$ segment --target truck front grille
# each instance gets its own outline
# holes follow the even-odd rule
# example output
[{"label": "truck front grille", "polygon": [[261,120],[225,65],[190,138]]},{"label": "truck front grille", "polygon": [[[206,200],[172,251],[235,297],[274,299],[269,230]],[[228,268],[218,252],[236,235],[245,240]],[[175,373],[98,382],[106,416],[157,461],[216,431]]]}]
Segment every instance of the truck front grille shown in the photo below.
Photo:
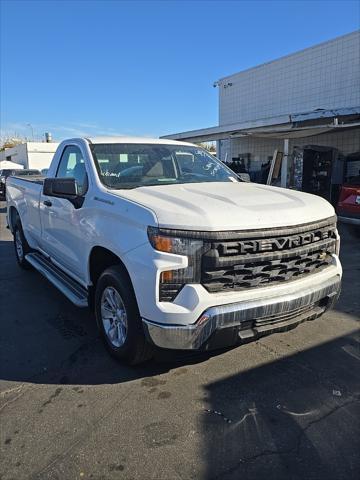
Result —
[{"label": "truck front grille", "polygon": [[295,227],[258,231],[223,233],[220,241],[215,240],[211,241],[202,258],[201,284],[210,292],[234,291],[265,286],[298,279],[303,276],[318,272],[332,264],[332,255],[335,251],[336,245],[336,220],[332,218],[324,221]]}]

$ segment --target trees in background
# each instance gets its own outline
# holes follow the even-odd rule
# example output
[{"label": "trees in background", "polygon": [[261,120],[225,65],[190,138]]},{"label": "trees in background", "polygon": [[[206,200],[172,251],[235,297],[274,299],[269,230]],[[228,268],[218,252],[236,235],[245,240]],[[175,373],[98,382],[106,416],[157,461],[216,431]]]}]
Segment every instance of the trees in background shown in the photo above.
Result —
[{"label": "trees in background", "polygon": [[15,137],[2,137],[4,138],[0,138],[0,151],[4,151],[5,149],[14,147],[15,146],[26,142],[27,140],[27,138]]},{"label": "trees in background", "polygon": [[202,142],[204,143],[200,143],[199,145],[210,153],[212,154],[216,154],[216,143],[214,142]]}]

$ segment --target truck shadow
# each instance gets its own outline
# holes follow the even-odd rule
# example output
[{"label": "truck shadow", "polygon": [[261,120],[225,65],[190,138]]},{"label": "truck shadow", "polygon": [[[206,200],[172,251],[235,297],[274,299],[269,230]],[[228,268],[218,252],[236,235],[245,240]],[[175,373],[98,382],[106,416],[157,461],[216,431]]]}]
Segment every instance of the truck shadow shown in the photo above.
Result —
[{"label": "truck shadow", "polygon": [[[348,335],[287,357],[281,357],[255,368],[246,369],[240,366],[240,373],[212,382],[205,386],[206,394],[206,406],[201,416],[201,437],[205,440],[202,447],[205,472],[201,478],[208,480],[252,479],[263,478],[278,480],[311,478],[316,479],[343,479],[358,478],[360,463],[358,452],[360,448],[359,423],[358,419],[360,398],[359,355],[359,339],[354,335]],[[267,345],[257,344],[255,348],[263,348]],[[358,356],[351,354],[358,351]]]},{"label": "truck shadow", "polygon": [[[229,480],[266,478],[270,480],[301,480],[305,478],[333,480],[359,478],[360,464],[358,453],[360,448],[359,421],[360,386],[359,366],[360,356],[360,340],[358,331],[289,356],[283,356],[255,368],[247,368],[240,365],[238,374],[210,382],[205,387],[206,404],[200,419],[204,472],[201,478],[208,480]],[[360,319],[360,254],[357,235],[346,226],[340,225],[341,240],[341,257],[344,273],[341,297],[331,315],[342,313],[341,318],[346,319],[344,312]],[[247,349],[249,358],[254,350],[263,349],[270,359],[275,354],[265,341],[243,347]]]},{"label": "truck shadow", "polygon": [[0,241],[0,263],[2,267],[0,271],[0,314],[1,322],[0,355],[0,376],[2,380],[48,384],[84,384],[88,385],[120,383],[160,374],[181,366],[203,361],[211,354],[203,353],[171,352],[156,349],[154,359],[143,366],[129,367],[109,356],[98,333],[93,313],[87,309],[79,309],[74,306],[54,287],[36,271],[23,271],[17,266],[12,241]]},{"label": "truck shadow", "polygon": [[[178,367],[203,361],[222,352],[218,351],[211,353],[195,353],[156,351],[155,359],[144,366],[130,368],[111,358],[105,350],[97,330],[93,316],[87,309],[78,309],[65,299],[51,284],[35,271],[22,271],[16,263],[10,234],[6,235],[10,240],[0,242],[0,280],[1,284],[0,297],[1,338],[0,343],[0,378],[4,380],[50,384],[88,384],[119,383],[163,373]],[[345,272],[342,295],[335,309],[348,313],[354,313],[358,307],[358,297],[353,293],[360,290],[360,253],[356,248],[355,238],[345,231],[342,238],[342,259]]]}]

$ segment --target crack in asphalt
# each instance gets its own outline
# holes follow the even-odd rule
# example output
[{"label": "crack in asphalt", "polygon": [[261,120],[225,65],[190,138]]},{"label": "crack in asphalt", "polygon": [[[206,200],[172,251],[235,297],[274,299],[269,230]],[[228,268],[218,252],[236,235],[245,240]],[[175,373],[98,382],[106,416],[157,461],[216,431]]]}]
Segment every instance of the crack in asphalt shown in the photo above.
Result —
[{"label": "crack in asphalt", "polygon": [[306,433],[312,426],[321,422],[343,408],[351,405],[357,403],[360,399],[360,395],[356,395],[352,397],[352,398],[340,405],[337,405],[333,408],[320,417],[311,421],[304,427],[296,438],[294,446],[288,449],[284,450],[272,450],[266,449],[259,453],[255,455],[248,457],[242,458],[234,465],[223,471],[219,474],[212,478],[212,480],[222,479],[231,474],[235,472],[241,466],[245,464],[253,462],[263,457],[275,455],[285,455],[298,454],[300,450],[302,441]]},{"label": "crack in asphalt", "polygon": [[14,397],[4,403],[0,408],[0,412],[1,412],[8,406],[15,402],[20,398],[34,386],[30,384],[29,385],[23,384],[22,384],[17,387],[8,390],[3,392],[1,396],[5,398],[6,394],[8,394],[15,391],[18,391],[18,394]]},{"label": "crack in asphalt", "polygon": [[10,388],[0,392],[0,397],[4,397],[10,393],[17,391],[20,391],[25,385],[26,384],[21,384],[14,387]]}]

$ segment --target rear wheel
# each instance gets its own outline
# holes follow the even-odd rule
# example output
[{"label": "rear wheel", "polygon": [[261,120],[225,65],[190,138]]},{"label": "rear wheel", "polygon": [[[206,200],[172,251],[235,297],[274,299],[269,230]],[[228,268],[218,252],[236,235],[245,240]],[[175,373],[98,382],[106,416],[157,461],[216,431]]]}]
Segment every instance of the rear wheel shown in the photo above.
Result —
[{"label": "rear wheel", "polygon": [[113,266],[104,271],[97,282],[95,296],[95,312],[98,327],[101,333],[107,349],[112,355],[119,359],[123,359],[129,364],[133,365],[141,363],[152,357],[152,347],[146,340],[144,333],[135,295],[129,278],[121,266]]},{"label": "rear wheel", "polygon": [[20,220],[21,219],[17,219],[14,229],[14,243],[16,259],[19,266],[24,269],[31,269],[31,265],[27,261],[25,258],[26,255],[32,251],[28,243],[25,238]]}]

